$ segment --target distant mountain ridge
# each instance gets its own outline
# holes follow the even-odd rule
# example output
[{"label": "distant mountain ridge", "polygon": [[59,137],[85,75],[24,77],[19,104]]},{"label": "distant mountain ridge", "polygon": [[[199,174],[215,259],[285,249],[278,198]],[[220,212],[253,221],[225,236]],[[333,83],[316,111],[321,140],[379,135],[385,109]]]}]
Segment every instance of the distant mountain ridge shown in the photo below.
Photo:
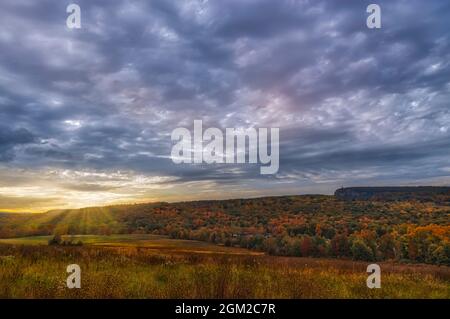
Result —
[{"label": "distant mountain ridge", "polygon": [[414,187],[403,186],[399,187],[355,187],[343,188],[336,190],[334,195],[339,199],[348,200],[378,200],[385,201],[406,200],[431,201],[443,203],[444,202],[450,202],[450,187],[438,186],[440,187],[430,186],[416,186]]}]

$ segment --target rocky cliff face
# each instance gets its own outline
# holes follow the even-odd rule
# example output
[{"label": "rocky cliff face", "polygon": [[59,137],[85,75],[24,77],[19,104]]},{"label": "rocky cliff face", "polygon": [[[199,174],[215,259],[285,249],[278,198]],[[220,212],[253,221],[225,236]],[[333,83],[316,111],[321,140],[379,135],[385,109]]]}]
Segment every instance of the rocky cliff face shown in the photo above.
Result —
[{"label": "rocky cliff face", "polygon": [[347,200],[363,200],[386,201],[407,200],[430,201],[445,202],[450,203],[450,187],[441,187],[421,186],[419,187],[358,187],[342,188],[335,191],[335,196],[340,199]]}]

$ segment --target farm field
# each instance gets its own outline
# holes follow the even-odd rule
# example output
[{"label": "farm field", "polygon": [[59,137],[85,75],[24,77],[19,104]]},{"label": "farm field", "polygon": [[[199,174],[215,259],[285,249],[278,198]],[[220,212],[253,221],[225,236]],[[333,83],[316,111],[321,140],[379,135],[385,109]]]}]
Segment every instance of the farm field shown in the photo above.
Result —
[{"label": "farm field", "polygon": [[[239,248],[226,247],[195,241],[170,239],[164,236],[148,235],[122,235],[104,236],[84,235],[63,237],[81,239],[84,246],[46,246],[50,235],[0,240],[0,298],[7,298],[450,298],[450,268],[445,266],[403,264],[384,262],[380,263],[382,271],[382,289],[369,289],[366,285],[368,262],[315,258],[270,256]],[[81,266],[82,272],[81,289],[67,289],[66,284],[66,266],[75,263]]]},{"label": "farm field", "polygon": [[[260,255],[261,253],[242,248],[226,247],[220,245],[216,245],[206,242],[191,240],[184,240],[172,239],[162,235],[142,234],[120,234],[118,235],[66,235],[61,237],[64,240],[75,242],[81,241],[85,245],[112,247],[124,247],[131,246],[163,251],[183,252],[226,254]],[[27,237],[4,239],[0,239],[0,244],[25,245],[48,245],[48,241],[54,236],[32,236]]]}]

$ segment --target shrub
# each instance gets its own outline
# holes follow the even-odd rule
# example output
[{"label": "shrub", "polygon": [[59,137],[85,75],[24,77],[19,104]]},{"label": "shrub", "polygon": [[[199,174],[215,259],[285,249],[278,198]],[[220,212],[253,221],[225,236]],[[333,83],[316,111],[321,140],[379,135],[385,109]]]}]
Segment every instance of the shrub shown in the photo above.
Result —
[{"label": "shrub", "polygon": [[355,239],[353,243],[351,249],[352,254],[353,258],[357,260],[372,261],[374,260],[373,250],[364,243],[365,242],[359,239]]},{"label": "shrub", "polygon": [[52,237],[54,238],[52,238],[48,241],[48,245],[59,245],[63,243],[61,235],[57,234]]}]

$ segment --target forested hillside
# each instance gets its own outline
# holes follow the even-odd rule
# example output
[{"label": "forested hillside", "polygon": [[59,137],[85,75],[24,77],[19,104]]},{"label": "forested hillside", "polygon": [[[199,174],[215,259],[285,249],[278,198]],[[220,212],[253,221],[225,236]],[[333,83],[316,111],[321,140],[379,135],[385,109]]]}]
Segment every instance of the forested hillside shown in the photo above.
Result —
[{"label": "forested hillside", "polygon": [[150,233],[168,235],[174,238],[194,239],[232,246],[237,246],[264,251],[270,254],[277,255],[348,258],[371,261],[396,259],[394,260],[450,265],[450,206],[438,202],[409,200],[405,201],[349,201],[339,199],[333,196],[313,195],[231,200],[142,204],[55,211],[42,214],[0,214],[0,237],[4,238],[33,235],[66,234],[87,234]]}]

